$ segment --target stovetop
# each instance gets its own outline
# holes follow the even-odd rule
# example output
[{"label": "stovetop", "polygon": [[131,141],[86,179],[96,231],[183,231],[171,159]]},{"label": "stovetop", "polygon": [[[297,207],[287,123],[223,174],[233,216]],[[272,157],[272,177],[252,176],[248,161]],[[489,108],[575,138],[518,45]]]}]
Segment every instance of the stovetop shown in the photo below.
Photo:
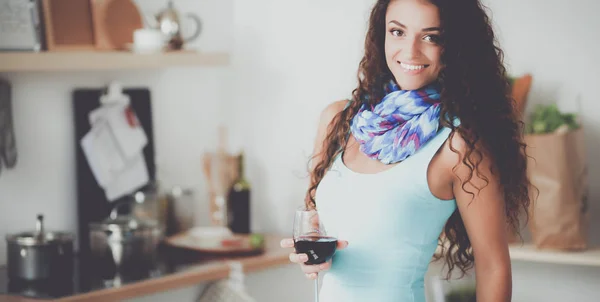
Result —
[{"label": "stovetop", "polygon": [[149,279],[158,278],[177,272],[185,270],[190,267],[212,259],[189,251],[161,245],[158,250],[156,262],[151,265],[144,267],[131,268],[117,272],[115,266],[108,263],[100,263],[96,260],[90,260],[86,257],[78,256],[74,257],[74,268],[72,273],[66,273],[61,276],[54,276],[50,279],[32,281],[18,280],[9,278],[7,267],[0,267],[0,294],[17,295],[40,299],[57,299],[104,289],[117,287]]}]

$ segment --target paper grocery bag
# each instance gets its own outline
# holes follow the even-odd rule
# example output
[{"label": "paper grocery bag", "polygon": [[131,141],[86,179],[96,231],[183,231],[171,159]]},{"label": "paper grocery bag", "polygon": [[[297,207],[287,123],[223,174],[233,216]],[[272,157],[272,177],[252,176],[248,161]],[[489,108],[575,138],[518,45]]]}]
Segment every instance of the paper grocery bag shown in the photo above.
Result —
[{"label": "paper grocery bag", "polygon": [[532,200],[529,210],[530,218],[529,227],[535,247],[542,249],[575,250],[582,250],[587,248],[587,233],[589,221],[588,200],[588,177],[583,130],[580,126],[577,130],[568,130],[563,132],[538,135],[526,135],[527,153],[530,157],[528,161],[528,175],[533,186],[537,187],[538,191],[534,188],[530,189]]},{"label": "paper grocery bag", "polygon": [[211,224],[214,226],[227,227],[227,195],[230,188],[238,176],[238,164],[239,158],[235,155],[227,152],[227,130],[225,126],[218,126],[218,146],[214,152],[205,152],[202,157],[202,162],[205,179],[206,179],[209,198],[209,208]]},{"label": "paper grocery bag", "polygon": [[227,194],[231,186],[237,177],[238,157],[222,152],[218,151],[214,153],[208,152],[203,155],[203,169],[207,181],[210,207],[211,224],[217,226],[227,226],[226,213],[227,209],[226,205],[227,201]]}]

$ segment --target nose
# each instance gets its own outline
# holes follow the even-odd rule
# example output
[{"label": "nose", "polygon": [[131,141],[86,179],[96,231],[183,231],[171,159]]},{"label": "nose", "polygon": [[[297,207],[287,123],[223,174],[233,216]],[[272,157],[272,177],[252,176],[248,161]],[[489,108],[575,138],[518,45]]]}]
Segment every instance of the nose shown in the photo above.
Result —
[{"label": "nose", "polygon": [[405,44],[404,47],[404,58],[410,60],[418,58],[420,55],[420,45],[418,40],[414,38],[410,38],[412,39],[407,39]]}]

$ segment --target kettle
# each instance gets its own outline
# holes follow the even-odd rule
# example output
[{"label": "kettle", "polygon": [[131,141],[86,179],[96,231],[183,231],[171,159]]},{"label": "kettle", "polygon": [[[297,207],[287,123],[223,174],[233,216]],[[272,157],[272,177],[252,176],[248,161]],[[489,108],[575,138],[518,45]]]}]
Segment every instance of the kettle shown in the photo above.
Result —
[{"label": "kettle", "polygon": [[165,37],[168,47],[173,50],[178,50],[182,49],[185,43],[195,40],[200,34],[202,30],[202,24],[200,18],[195,14],[191,13],[187,13],[182,16],[184,16],[192,19],[196,25],[194,33],[188,37],[183,37],[181,29],[182,26],[179,12],[175,8],[172,0],[169,0],[167,8],[161,11],[152,19],[148,20],[150,27],[160,30]]}]

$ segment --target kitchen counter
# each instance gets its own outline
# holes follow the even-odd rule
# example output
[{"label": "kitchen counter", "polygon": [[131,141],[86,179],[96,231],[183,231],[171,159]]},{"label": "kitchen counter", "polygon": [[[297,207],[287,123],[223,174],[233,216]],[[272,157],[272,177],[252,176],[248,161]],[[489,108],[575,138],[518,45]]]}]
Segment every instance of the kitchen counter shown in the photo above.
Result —
[{"label": "kitchen counter", "polygon": [[84,261],[76,260],[73,278],[60,279],[38,283],[11,282],[8,278],[6,267],[0,267],[0,301],[16,302],[31,301],[59,301],[63,302],[80,301],[116,301],[194,285],[198,283],[223,279],[229,276],[231,262],[239,262],[242,266],[244,272],[248,273],[290,263],[288,257],[289,251],[279,247],[279,242],[284,236],[268,235],[265,238],[265,252],[257,255],[243,255],[211,256],[191,251],[179,249],[163,245],[159,249],[159,259],[155,267],[126,276],[115,277],[115,273],[99,272],[96,268],[92,269],[87,267]]}]

